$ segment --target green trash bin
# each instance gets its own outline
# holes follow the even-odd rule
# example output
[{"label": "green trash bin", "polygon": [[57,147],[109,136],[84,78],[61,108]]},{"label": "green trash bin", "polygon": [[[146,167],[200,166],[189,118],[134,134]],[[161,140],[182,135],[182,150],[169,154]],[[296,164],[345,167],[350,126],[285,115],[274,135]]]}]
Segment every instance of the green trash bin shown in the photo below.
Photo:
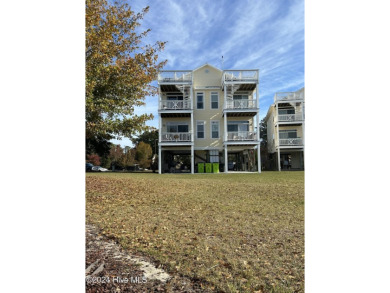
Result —
[{"label": "green trash bin", "polygon": [[206,173],[212,173],[212,163],[206,163]]},{"label": "green trash bin", "polygon": [[198,173],[204,173],[204,163],[198,163]]},{"label": "green trash bin", "polygon": [[219,163],[213,163],[213,173],[219,173]]}]

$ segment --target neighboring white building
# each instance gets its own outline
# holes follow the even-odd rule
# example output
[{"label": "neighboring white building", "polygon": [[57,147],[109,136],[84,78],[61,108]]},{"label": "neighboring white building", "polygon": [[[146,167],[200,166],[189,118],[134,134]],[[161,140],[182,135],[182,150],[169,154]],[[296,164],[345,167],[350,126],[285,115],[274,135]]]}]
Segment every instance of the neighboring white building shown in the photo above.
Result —
[{"label": "neighboring white building", "polygon": [[268,111],[265,119],[267,123],[267,139],[269,158],[274,169],[281,170],[304,170],[304,147],[305,111],[304,88],[303,88],[295,92],[290,92],[276,93],[274,97],[274,104],[271,105]]},{"label": "neighboring white building", "polygon": [[235,171],[261,172],[260,155],[260,144],[258,127],[259,123],[259,115],[258,70],[221,70],[210,65],[206,64],[194,70],[177,70],[161,71],[158,77],[159,99],[159,173],[178,172],[198,172],[198,163],[219,163],[222,172]]}]

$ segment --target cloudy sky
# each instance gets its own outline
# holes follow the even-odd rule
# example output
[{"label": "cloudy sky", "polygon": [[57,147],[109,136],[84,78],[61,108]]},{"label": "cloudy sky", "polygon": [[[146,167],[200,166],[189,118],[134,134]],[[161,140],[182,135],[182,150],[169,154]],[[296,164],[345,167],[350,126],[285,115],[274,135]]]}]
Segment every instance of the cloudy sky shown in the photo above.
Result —
[{"label": "cloudy sky", "polygon": [[[159,54],[160,60],[169,60],[164,70],[181,69],[191,70],[207,63],[219,68],[222,67],[222,55],[224,59],[223,69],[260,69],[259,93],[260,97],[260,118],[264,117],[273,100],[273,93],[283,91],[295,91],[304,86],[304,0],[275,0],[271,1],[255,0],[196,0],[138,0],[129,2],[134,12],[139,12],[144,7],[150,5],[150,10],[141,23],[141,28],[152,29],[145,41],[151,43],[158,41],[167,41],[166,47],[163,52]],[[152,113],[156,117],[146,124],[158,128],[158,97],[146,97],[146,105],[136,110],[137,113]],[[130,145],[129,139],[114,142],[124,145]]]}]

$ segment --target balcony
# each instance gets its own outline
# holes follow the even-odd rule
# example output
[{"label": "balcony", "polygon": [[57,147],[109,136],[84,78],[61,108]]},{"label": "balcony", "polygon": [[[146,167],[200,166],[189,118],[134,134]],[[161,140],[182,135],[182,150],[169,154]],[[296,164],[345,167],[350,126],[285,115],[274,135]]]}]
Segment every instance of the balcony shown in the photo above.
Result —
[{"label": "balcony", "polygon": [[257,139],[256,132],[252,131],[239,131],[237,132],[228,132],[227,135],[227,140],[230,141],[256,141]]},{"label": "balcony", "polygon": [[302,138],[282,138],[284,139],[279,139],[279,145],[282,146],[303,146],[303,142]]},{"label": "balcony", "polygon": [[241,100],[229,100],[227,101],[225,109],[236,109],[240,110],[251,109],[256,109],[256,100],[254,99],[245,99]]},{"label": "balcony", "polygon": [[257,83],[258,81],[258,70],[228,70],[223,72],[223,82],[244,83]]},{"label": "balcony", "polygon": [[192,71],[190,70],[179,70],[177,71],[161,71],[158,75],[158,83],[161,84],[185,84],[192,83]]},{"label": "balcony", "polygon": [[300,91],[302,92],[286,92],[276,93],[274,97],[274,102],[283,101],[289,102],[288,101],[304,100],[304,92]]},{"label": "balcony", "polygon": [[188,132],[163,132],[161,135],[161,142],[173,142],[171,143],[178,142],[191,142],[192,138],[192,133]]},{"label": "balcony", "polygon": [[162,110],[191,110],[192,108],[192,101],[190,100],[161,100],[160,103],[159,109]]},{"label": "balcony", "polygon": [[303,121],[303,116],[302,112],[298,112],[294,114],[279,114],[277,117],[277,122],[299,122]]}]

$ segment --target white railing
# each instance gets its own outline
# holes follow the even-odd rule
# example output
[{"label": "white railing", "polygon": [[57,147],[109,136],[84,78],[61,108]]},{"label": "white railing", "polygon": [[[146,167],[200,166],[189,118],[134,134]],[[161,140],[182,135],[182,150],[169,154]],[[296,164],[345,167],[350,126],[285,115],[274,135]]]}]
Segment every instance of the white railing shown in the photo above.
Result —
[{"label": "white railing", "polygon": [[190,142],[192,134],[188,132],[183,133],[175,132],[166,132],[161,134],[161,141],[164,142]]},{"label": "white railing", "polygon": [[283,92],[279,93],[276,93],[274,97],[274,102],[284,100],[304,100],[304,93],[302,92]]},{"label": "white railing", "polygon": [[192,104],[191,100],[163,100],[161,101],[160,102],[160,110],[177,110],[192,109]]},{"label": "white railing", "polygon": [[228,132],[227,139],[229,141],[245,141],[250,140],[252,141],[257,139],[256,134],[256,132],[252,131],[239,131],[237,132]]},{"label": "white railing", "polygon": [[302,138],[289,138],[285,139],[279,139],[279,145],[282,146],[290,146],[303,145],[303,141]]},{"label": "white railing", "polygon": [[233,82],[237,81],[242,82],[248,81],[246,82],[257,82],[258,80],[258,70],[226,70],[228,71],[224,71],[223,78],[224,81],[229,82]]},{"label": "white railing", "polygon": [[298,112],[294,114],[279,114],[278,117],[278,122],[290,122],[299,121],[303,121],[303,116],[301,112]]},{"label": "white railing", "polygon": [[181,70],[176,71],[161,71],[158,75],[158,82],[161,83],[166,83],[185,82],[192,82],[192,71],[188,70]]},{"label": "white railing", "polygon": [[250,99],[246,100],[227,100],[226,107],[226,109],[251,109],[256,108],[256,100],[254,99]]}]

